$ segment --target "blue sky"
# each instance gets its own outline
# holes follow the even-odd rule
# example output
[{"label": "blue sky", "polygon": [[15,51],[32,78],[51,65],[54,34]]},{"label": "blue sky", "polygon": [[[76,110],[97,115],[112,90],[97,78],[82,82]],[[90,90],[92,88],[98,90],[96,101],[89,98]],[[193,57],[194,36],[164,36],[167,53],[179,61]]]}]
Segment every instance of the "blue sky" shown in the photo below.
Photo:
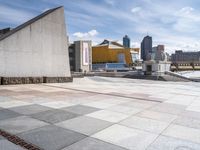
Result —
[{"label": "blue sky", "polygon": [[144,36],[148,34],[153,37],[153,45],[162,44],[166,45],[166,51],[170,53],[177,49],[181,49],[189,51],[194,50],[200,50],[200,0],[122,0],[0,0],[0,29],[8,26],[15,27],[48,9],[62,5],[65,7],[65,12],[66,22],[69,38],[70,36],[70,41],[82,39],[86,40],[87,39],[93,40],[94,45],[99,43],[104,39],[109,39],[121,42],[124,35],[127,34],[131,39],[131,45],[134,47],[140,47],[140,43]]}]

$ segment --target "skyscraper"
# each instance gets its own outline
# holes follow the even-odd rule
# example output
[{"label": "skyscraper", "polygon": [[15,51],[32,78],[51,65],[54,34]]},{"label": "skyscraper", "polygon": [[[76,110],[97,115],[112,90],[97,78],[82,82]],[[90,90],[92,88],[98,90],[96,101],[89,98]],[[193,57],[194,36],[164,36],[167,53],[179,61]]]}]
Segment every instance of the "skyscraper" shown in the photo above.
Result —
[{"label": "skyscraper", "polygon": [[126,48],[130,48],[130,39],[126,34],[123,38],[123,46]]},{"label": "skyscraper", "polygon": [[148,36],[144,37],[144,39],[142,40],[141,47],[141,59],[145,60],[144,61],[148,60],[149,57],[152,52],[152,37]]}]

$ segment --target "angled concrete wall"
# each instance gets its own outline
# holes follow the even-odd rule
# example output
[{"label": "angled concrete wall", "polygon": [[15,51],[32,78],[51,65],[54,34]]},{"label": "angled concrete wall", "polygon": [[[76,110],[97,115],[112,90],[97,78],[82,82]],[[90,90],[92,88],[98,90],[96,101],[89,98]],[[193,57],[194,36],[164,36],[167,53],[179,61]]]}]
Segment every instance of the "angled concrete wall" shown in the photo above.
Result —
[{"label": "angled concrete wall", "polygon": [[71,77],[70,71],[68,51],[67,42],[66,29],[64,13],[64,8],[62,7],[57,9],[36,21],[20,30],[12,34],[4,39],[0,41],[0,77],[41,77],[45,76],[50,77]]}]

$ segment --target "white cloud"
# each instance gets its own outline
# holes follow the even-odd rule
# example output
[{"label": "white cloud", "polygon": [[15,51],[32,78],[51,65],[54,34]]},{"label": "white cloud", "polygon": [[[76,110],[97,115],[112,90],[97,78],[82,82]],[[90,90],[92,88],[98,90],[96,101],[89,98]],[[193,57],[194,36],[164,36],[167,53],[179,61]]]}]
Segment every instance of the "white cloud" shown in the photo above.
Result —
[{"label": "white cloud", "polygon": [[136,13],[140,11],[141,11],[141,7],[134,7],[136,8],[132,8],[131,11],[132,13]]},{"label": "white cloud", "polygon": [[104,0],[106,3],[110,5],[114,5],[115,4],[114,0]]},{"label": "white cloud", "polygon": [[83,39],[84,38],[90,38],[95,36],[98,35],[98,31],[93,29],[94,30],[91,30],[87,32],[83,33],[84,32],[77,32],[73,34],[74,37]]}]

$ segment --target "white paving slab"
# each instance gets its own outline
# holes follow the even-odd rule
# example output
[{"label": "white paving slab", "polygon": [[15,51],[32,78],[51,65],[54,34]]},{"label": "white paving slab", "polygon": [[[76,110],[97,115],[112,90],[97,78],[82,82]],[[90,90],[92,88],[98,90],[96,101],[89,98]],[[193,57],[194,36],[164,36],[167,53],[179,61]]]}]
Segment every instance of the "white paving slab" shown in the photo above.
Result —
[{"label": "white paving slab", "polygon": [[197,143],[200,143],[200,130],[198,129],[191,128],[183,126],[177,125],[172,124],[172,125],[169,126],[166,131],[164,131],[163,135],[169,136],[182,139]]},{"label": "white paving slab", "polygon": [[103,120],[110,122],[116,123],[128,117],[129,116],[121,113],[105,110],[99,110],[101,111],[97,111],[93,113],[88,114],[87,116]]},{"label": "white paving slab", "polygon": [[145,118],[134,116],[132,117],[131,117],[119,123],[122,125],[129,127],[140,129],[146,131],[148,131],[154,133],[160,133],[170,124],[166,122],[163,122],[151,119]]},{"label": "white paving slab", "polygon": [[140,130],[134,129],[119,125],[116,124],[104,130],[103,130],[92,136],[93,137],[107,142],[118,145],[131,150],[144,150],[156,139],[157,135],[146,132]]},{"label": "white paving slab", "polygon": [[50,102],[39,104],[41,105],[52,108],[56,108],[55,109],[67,107],[75,105],[75,104],[67,102],[61,101],[53,101],[55,102]]}]

